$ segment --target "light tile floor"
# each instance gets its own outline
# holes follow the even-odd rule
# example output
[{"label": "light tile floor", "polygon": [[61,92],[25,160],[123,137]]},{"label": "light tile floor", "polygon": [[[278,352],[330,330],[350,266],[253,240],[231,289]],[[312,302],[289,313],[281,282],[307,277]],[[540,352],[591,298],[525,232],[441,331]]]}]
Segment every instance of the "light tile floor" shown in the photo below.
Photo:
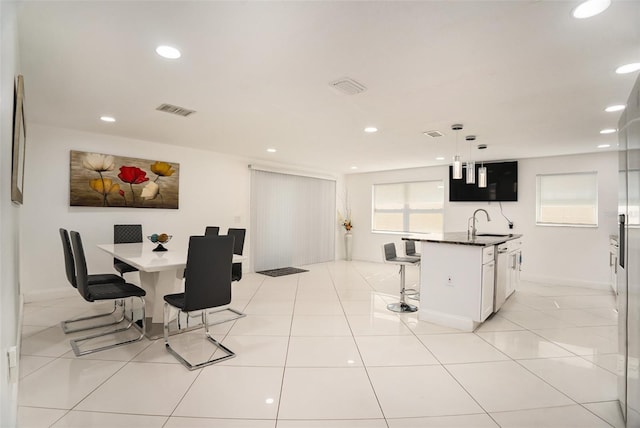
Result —
[{"label": "light tile floor", "polygon": [[[191,427],[268,428],[549,427],[623,427],[616,399],[617,348],[615,303],[611,293],[599,290],[525,283],[492,318],[471,334],[417,320],[417,314],[394,314],[385,305],[397,300],[399,274],[393,266],[374,263],[338,261],[308,266],[310,272],[277,278],[248,273],[234,288],[233,308],[246,311],[248,317],[213,327],[214,335],[238,354],[236,358],[191,373],[166,352],[162,340],[142,342],[78,358],[73,355],[68,342],[73,335],[63,335],[59,321],[99,310],[101,305],[85,303],[79,296],[48,302],[34,302],[25,306],[19,394],[19,427]],[[208,356],[213,351],[197,331],[173,337],[191,354]],[[409,282],[415,283],[418,269],[408,269]]]}]

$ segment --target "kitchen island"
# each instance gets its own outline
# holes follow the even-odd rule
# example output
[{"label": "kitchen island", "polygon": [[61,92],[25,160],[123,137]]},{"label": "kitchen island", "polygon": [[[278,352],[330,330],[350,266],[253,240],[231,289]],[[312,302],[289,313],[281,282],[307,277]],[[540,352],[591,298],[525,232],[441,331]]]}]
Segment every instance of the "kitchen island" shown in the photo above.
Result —
[{"label": "kitchen island", "polygon": [[420,242],[421,251],[419,319],[466,331],[473,331],[491,314],[498,311],[501,305],[514,290],[519,278],[522,234],[478,234],[473,238],[466,232],[456,232],[436,235],[413,235],[402,239]]}]

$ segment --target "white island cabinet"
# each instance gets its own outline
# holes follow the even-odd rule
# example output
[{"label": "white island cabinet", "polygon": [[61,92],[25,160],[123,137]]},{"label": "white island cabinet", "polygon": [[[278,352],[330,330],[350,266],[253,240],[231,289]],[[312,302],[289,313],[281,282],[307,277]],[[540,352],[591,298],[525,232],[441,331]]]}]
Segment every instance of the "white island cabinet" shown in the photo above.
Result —
[{"label": "white island cabinet", "polygon": [[496,274],[496,245],[522,237],[518,235],[480,236],[468,238],[466,232],[404,238],[421,242],[420,304],[419,319],[465,331],[473,331],[490,315],[494,312],[494,298]]}]

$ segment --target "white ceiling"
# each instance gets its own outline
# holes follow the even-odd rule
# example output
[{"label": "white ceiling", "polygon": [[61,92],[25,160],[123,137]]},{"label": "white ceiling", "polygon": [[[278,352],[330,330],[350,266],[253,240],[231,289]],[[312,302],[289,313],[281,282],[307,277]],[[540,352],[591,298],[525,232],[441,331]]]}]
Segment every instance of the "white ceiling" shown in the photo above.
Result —
[{"label": "white ceiling", "polygon": [[[599,129],[616,126],[621,113],[604,113],[605,106],[625,102],[638,73],[615,75],[616,66],[640,60],[640,1],[613,0],[613,5],[600,16],[578,21],[570,13],[579,1],[480,1],[236,2],[190,1],[22,2],[19,22],[21,67],[25,77],[27,122],[187,146],[321,171],[345,173],[392,169],[446,164],[455,153],[456,139],[450,128],[455,121],[466,125],[459,138],[463,160],[470,151],[463,137],[472,134],[489,149],[471,151],[475,160],[494,160],[594,152],[598,144],[609,143],[614,151],[617,135],[600,136]],[[329,82],[347,75],[368,87],[364,93],[350,96],[334,91]],[[198,111],[187,119],[154,110],[164,102]],[[182,50],[181,60],[161,59],[154,51],[158,44],[169,44]],[[422,134],[423,130],[441,130],[446,136],[434,140]],[[118,121],[110,124],[99,121],[101,115],[113,115]],[[364,134],[364,126],[378,126],[377,134]],[[265,152],[270,146],[278,150],[273,154]],[[447,161],[435,161],[440,154]]]}]

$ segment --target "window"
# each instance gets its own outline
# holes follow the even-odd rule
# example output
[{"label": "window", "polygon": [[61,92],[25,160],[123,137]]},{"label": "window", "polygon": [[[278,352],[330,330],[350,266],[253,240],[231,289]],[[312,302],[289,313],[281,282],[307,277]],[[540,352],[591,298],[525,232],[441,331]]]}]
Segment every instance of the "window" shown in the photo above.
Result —
[{"label": "window", "polygon": [[537,175],[537,186],[536,221],[538,225],[598,226],[597,183],[597,172],[587,172],[585,173]]},{"label": "window", "polygon": [[373,212],[372,231],[385,232],[424,233],[432,232],[441,233],[443,229],[444,186],[442,180],[430,181],[384,184],[373,184]]}]

